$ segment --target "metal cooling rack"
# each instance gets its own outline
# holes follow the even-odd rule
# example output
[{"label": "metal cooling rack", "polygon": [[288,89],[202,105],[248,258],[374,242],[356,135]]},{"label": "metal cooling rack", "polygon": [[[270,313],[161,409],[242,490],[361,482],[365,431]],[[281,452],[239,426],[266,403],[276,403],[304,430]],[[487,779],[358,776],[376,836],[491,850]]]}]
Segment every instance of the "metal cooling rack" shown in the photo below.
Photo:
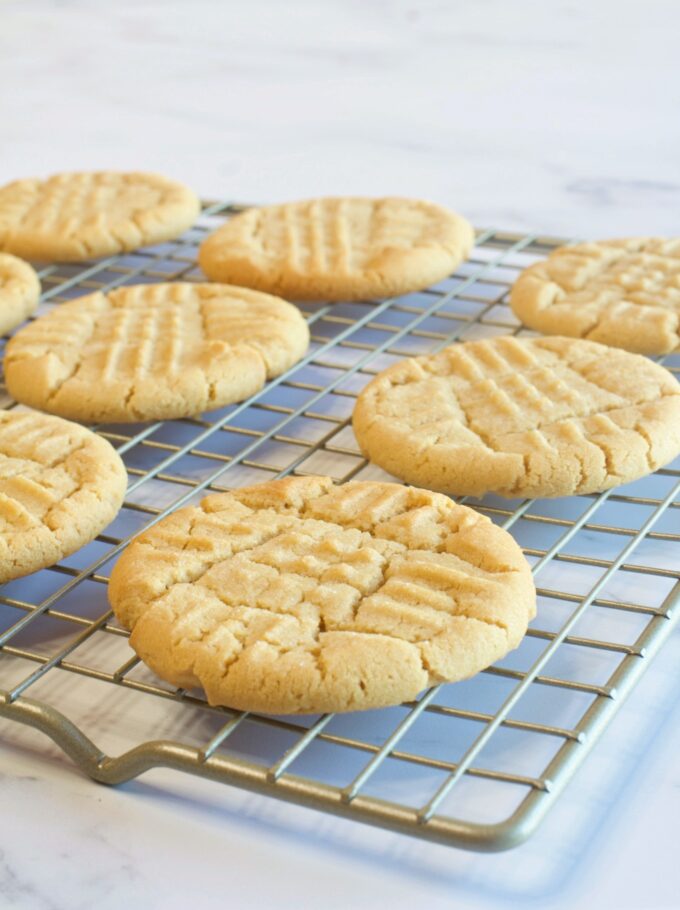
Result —
[{"label": "metal cooling rack", "polygon": [[[516,536],[533,566],[539,593],[539,614],[520,648],[470,681],[429,689],[417,702],[381,711],[307,718],[269,717],[208,707],[200,692],[177,690],[158,680],[131,654],[125,635],[108,610],[105,585],[115,557],[135,533],[208,490],[225,490],[287,474],[328,473],[338,481],[388,477],[361,457],[350,427],[355,396],[375,372],[405,356],[436,351],[452,341],[521,331],[507,304],[507,292],[519,270],[564,241],[483,230],[472,256],[453,276],[427,291],[385,301],[302,305],[314,339],[306,359],[245,403],[191,419],[132,426],[101,426],[96,429],[116,446],[126,462],[130,483],[122,513],[96,541],[54,567],[0,587],[0,715],[47,733],[92,778],[113,785],[156,767],[166,766],[441,843],[481,850],[500,850],[517,844],[535,830],[673,627],[680,591],[679,462],[651,477],[601,495],[542,501],[467,500]],[[202,236],[239,208],[222,203],[207,205],[197,226],[175,242],[83,265],[52,265],[40,271],[44,292],[40,313],[76,296],[121,285],[162,280],[200,280],[195,254]],[[665,365],[680,373],[680,356],[670,356]]]}]

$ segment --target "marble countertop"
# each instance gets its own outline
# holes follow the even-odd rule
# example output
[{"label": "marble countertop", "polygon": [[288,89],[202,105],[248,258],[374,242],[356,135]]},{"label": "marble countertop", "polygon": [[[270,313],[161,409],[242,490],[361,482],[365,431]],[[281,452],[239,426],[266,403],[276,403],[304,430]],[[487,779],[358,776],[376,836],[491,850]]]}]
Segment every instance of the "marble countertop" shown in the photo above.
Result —
[{"label": "marble countertop", "polygon": [[[678,907],[677,821],[680,816],[680,693],[676,684],[680,653],[680,633],[665,646],[535,836],[520,847],[503,854],[475,854],[421,842],[168,770],[155,770],[117,789],[100,786],[81,775],[54,745],[38,732],[0,721],[0,907],[27,910],[113,910],[142,907],[146,910],[174,910],[194,906],[207,910],[254,907],[282,910],[346,910],[350,908],[505,910],[537,906],[544,910],[673,910]],[[100,720],[97,742],[116,740],[116,723],[126,719],[108,716]]]},{"label": "marble countertop", "polygon": [[[116,4],[81,0],[0,0],[0,181],[66,169],[150,169],[184,180],[206,197],[261,202],[332,193],[423,195],[457,208],[477,224],[566,237],[678,232],[680,122],[677,38],[680,9],[673,0],[536,3],[529,0],[446,3],[393,0],[251,0],[239,3],[214,0],[120,0]],[[680,804],[680,700],[676,685],[680,637],[672,638],[537,837],[509,855],[478,856],[423,844],[170,772],[157,771],[119,789],[104,789],[84,778],[41,735],[0,722],[0,907],[58,910],[91,907],[246,907],[467,907],[492,910],[511,906],[653,908],[672,908],[680,888],[675,845]]]},{"label": "marble countertop", "polygon": [[400,0],[250,0],[240,3],[215,0],[120,0],[116,4],[76,0],[1,0],[0,13],[0,122],[2,126],[0,180],[77,168],[153,169],[182,179],[207,196],[261,202],[328,193],[419,194],[458,208],[478,225],[585,236],[676,232],[680,187],[680,106],[677,54],[678,5],[672,0],[651,0],[646,4],[577,0],[552,3],[463,0],[454,4]]}]

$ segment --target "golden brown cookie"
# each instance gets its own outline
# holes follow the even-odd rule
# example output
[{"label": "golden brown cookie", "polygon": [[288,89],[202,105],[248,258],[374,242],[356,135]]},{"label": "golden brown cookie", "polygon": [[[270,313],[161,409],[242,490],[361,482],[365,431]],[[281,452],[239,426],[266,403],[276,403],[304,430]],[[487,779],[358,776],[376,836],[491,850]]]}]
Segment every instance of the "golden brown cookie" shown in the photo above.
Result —
[{"label": "golden brown cookie", "polygon": [[680,239],[637,238],[586,243],[556,249],[547,259],[531,266],[520,275],[511,292],[511,308],[525,325],[543,333],[585,338],[638,353],[663,355],[680,349]]},{"label": "golden brown cookie", "polygon": [[0,253],[0,334],[4,334],[23,322],[30,315],[36,310],[40,295],[40,283],[37,275],[29,264],[9,254]]},{"label": "golden brown cookie", "polygon": [[353,415],[354,432],[364,454],[384,469],[406,481],[453,494],[480,496],[490,492],[509,497],[552,497],[600,491],[637,479],[664,465],[680,453],[680,386],[668,371],[643,357],[592,342],[558,337],[531,339],[499,337],[449,346],[439,354],[401,361],[378,375],[360,394]]},{"label": "golden brown cookie", "polygon": [[113,520],[122,504],[127,482],[126,470],[119,456],[107,441],[81,426],[55,417],[23,409],[0,411],[0,583],[54,564],[93,539]]},{"label": "golden brown cookie", "polygon": [[484,517],[438,494],[388,483],[349,483],[334,487],[329,477],[287,478],[208,497],[198,505],[175,512],[137,538],[124,552],[110,577],[109,598],[118,619],[132,631],[130,642],[141,658],[161,677],[180,687],[203,686],[211,703],[260,712],[298,714],[369,709],[412,699],[428,685],[470,677],[518,645],[535,613],[535,591],[529,567],[511,536]]},{"label": "golden brown cookie", "polygon": [[474,243],[474,230],[463,217],[430,202],[399,198],[325,198],[250,209],[233,217],[200,245],[199,265],[211,280],[232,282],[298,300],[349,300],[394,296],[421,289],[448,276],[469,253]]},{"label": "golden brown cookie", "polygon": [[300,359],[308,347],[309,333],[305,320],[295,307],[280,299],[241,288],[215,284],[169,283],[123,287],[105,294],[97,293],[62,304],[18,332],[6,347],[5,374],[8,391],[22,403],[69,418],[85,421],[129,422],[190,416],[245,399],[262,388],[267,379],[281,374]]},{"label": "golden brown cookie", "polygon": [[86,172],[59,174],[46,179],[21,179],[0,187],[0,249],[31,260],[46,261],[81,261],[96,257],[109,256],[176,238],[192,225],[200,210],[200,203],[193,192],[181,184],[159,175],[145,173]]}]

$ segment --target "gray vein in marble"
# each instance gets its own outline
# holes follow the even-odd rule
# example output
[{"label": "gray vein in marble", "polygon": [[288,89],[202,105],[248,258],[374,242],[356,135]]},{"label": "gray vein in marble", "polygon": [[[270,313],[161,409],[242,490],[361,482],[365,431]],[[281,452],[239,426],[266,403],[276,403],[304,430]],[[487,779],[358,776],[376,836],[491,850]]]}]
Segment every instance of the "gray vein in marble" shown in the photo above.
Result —
[{"label": "gray vein in marble", "polygon": [[[14,907],[24,910],[62,910],[64,905],[56,902],[53,898],[43,892],[37,885],[37,876],[31,875],[30,879],[19,875],[15,870],[12,863],[7,857],[5,851],[0,848],[0,905],[4,909]],[[36,864],[40,862],[37,858]]]}]

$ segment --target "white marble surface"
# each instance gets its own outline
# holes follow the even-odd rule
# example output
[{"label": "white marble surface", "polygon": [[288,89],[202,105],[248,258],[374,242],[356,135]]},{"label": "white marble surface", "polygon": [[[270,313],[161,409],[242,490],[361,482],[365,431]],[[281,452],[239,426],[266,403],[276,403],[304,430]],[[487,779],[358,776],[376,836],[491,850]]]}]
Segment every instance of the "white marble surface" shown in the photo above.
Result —
[{"label": "white marble surface", "polygon": [[[81,776],[41,734],[0,724],[0,907],[27,910],[113,910],[138,907],[153,910],[265,907],[277,910],[346,910],[350,908],[505,910],[528,907],[561,910],[677,910],[677,821],[680,816],[680,700],[677,684],[680,635],[673,636],[535,837],[510,853],[491,855],[472,854],[427,844],[168,771],[156,771],[117,789],[102,788]],[[116,740],[115,724],[102,721],[104,743]]]},{"label": "white marble surface", "polygon": [[623,3],[613,0],[419,2],[415,0],[241,0],[116,0],[0,0],[0,180],[58,169],[103,167],[156,169],[187,181],[203,194],[264,202],[319,193],[398,193],[424,195],[459,208],[478,224],[583,236],[677,231],[680,196],[680,134],[677,39],[680,11],[675,0]]},{"label": "white marble surface", "polygon": [[[296,0],[74,2],[0,0],[0,180],[70,168],[148,168],[182,178],[206,196],[261,201],[336,192],[421,194],[457,207],[478,224],[572,236],[678,231],[680,136],[677,36],[680,8],[674,0],[625,5],[611,0],[550,3],[497,1],[444,3]],[[674,637],[536,839],[506,856],[476,856],[420,843],[163,771],[114,791],[86,780],[40,735],[0,723],[0,906],[43,910],[263,906],[281,908],[542,906],[649,910],[675,907],[680,886],[676,855],[679,796],[680,706],[676,687],[680,640]]]}]

